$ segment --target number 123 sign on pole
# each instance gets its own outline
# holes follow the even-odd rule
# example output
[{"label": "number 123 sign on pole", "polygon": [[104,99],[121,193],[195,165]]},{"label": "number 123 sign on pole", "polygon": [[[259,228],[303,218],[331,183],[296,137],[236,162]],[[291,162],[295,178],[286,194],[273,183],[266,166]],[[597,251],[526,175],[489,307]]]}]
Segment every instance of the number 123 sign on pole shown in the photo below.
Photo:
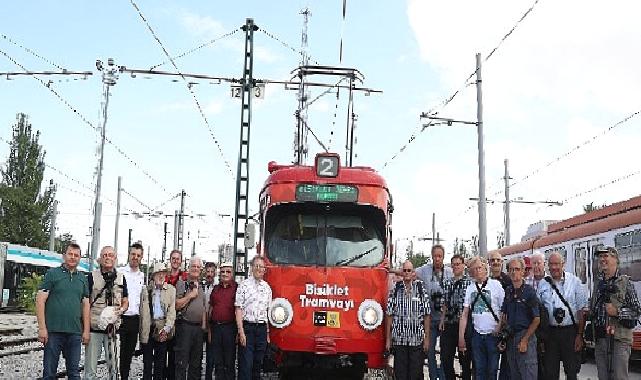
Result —
[{"label": "number 123 sign on pole", "polygon": [[[257,83],[252,89],[252,91],[254,98],[260,99],[264,99],[265,89],[265,84],[263,83]],[[242,93],[242,86],[238,85],[232,85],[230,90],[231,90],[230,94],[232,98],[240,98]]]}]

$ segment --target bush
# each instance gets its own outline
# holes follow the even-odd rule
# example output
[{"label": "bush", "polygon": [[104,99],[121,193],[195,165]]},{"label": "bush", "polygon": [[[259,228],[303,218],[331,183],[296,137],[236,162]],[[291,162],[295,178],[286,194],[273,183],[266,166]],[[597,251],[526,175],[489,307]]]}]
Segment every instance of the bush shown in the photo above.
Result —
[{"label": "bush", "polygon": [[36,294],[43,279],[43,276],[35,273],[32,273],[30,277],[26,277],[22,279],[22,282],[18,289],[19,305],[24,308],[28,312],[35,313],[35,304]]}]

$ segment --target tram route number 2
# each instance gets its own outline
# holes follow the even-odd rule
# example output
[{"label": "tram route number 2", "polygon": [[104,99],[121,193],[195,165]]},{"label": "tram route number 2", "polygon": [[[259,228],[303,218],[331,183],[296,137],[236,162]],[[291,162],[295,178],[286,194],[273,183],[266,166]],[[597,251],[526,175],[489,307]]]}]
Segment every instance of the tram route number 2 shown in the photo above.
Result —
[{"label": "tram route number 2", "polygon": [[[252,89],[252,91],[254,98],[260,99],[264,99],[265,89],[265,84],[263,83],[257,83]],[[242,92],[242,87],[239,85],[232,85],[231,88],[231,92],[230,94],[232,98],[241,98]]]}]

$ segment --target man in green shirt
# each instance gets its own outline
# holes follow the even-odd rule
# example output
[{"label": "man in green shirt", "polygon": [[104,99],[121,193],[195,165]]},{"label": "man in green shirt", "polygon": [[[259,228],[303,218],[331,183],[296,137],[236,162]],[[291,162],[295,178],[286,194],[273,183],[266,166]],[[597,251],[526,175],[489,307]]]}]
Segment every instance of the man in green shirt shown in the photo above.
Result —
[{"label": "man in green shirt", "polygon": [[56,379],[60,352],[65,357],[68,379],[80,379],[79,370],[79,364],[81,349],[81,343],[86,345],[90,338],[89,291],[86,277],[77,270],[81,255],[81,250],[78,245],[72,243],[67,247],[63,258],[64,262],[60,267],[52,268],[47,271],[36,297],[36,311],[38,326],[38,338],[44,345],[43,380]]}]

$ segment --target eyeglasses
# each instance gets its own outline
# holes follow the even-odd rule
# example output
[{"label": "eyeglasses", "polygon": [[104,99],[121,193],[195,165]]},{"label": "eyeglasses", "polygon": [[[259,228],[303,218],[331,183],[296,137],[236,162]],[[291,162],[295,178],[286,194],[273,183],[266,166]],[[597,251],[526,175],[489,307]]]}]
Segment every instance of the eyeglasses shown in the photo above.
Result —
[{"label": "eyeglasses", "polygon": [[403,269],[403,272],[408,273],[410,273],[414,270],[412,269]]},{"label": "eyeglasses", "polygon": [[220,273],[230,273],[233,271],[229,270],[220,270]]},{"label": "eyeglasses", "polygon": [[510,272],[514,272],[519,271],[519,272],[523,270],[522,268],[518,267],[514,268],[509,268],[508,271]]},{"label": "eyeglasses", "polygon": [[491,257],[490,262],[500,262],[503,260],[500,258],[492,258]]},{"label": "eyeglasses", "polygon": [[254,265],[253,268],[258,269],[265,269],[265,266],[263,265]]}]

